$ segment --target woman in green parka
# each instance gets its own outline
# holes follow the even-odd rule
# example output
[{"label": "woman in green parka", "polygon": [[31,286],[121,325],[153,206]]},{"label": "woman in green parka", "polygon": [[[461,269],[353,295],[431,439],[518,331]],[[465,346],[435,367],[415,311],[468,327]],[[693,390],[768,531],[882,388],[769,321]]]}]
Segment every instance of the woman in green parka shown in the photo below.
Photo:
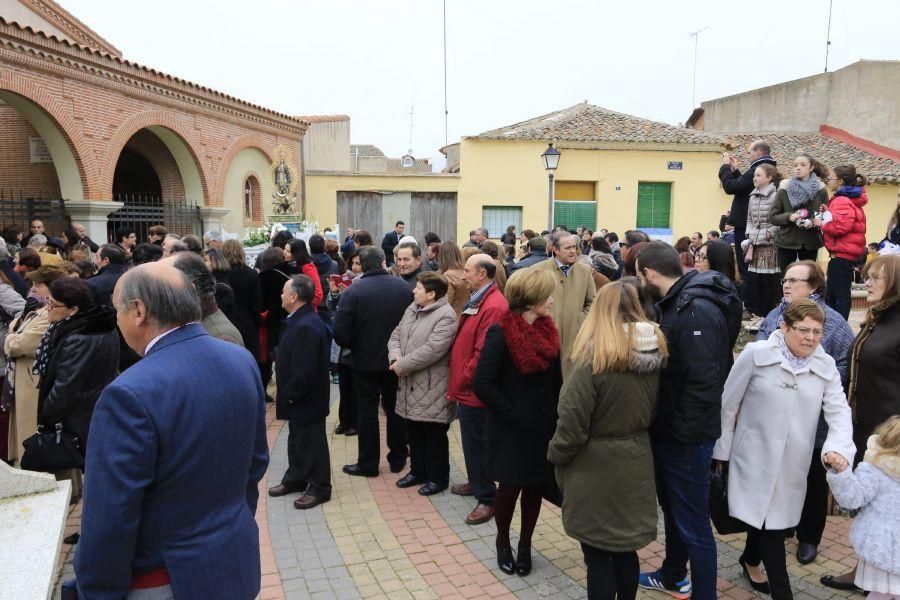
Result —
[{"label": "woman in green parka", "polygon": [[781,181],[772,206],[769,221],[773,225],[778,227],[774,240],[777,251],[778,264],[783,276],[790,264],[803,260],[816,260],[819,248],[823,246],[822,232],[813,223],[821,209],[828,201],[828,191],[826,185],[829,175],[828,169],[808,154],[800,154],[794,161],[792,178]]},{"label": "woman in green parka", "polygon": [[655,411],[660,369],[667,354],[665,339],[657,325],[650,321],[642,308],[634,286],[621,282],[614,282],[601,288],[575,341],[573,349],[573,369],[566,380],[559,399],[557,429],[549,445],[548,460],[556,466],[556,477],[563,494],[562,519],[566,533],[581,543],[587,567],[588,598],[592,599],[611,598],[632,599],[636,597],[639,569],[637,551],[656,538],[657,516],[653,461],[648,430]]}]

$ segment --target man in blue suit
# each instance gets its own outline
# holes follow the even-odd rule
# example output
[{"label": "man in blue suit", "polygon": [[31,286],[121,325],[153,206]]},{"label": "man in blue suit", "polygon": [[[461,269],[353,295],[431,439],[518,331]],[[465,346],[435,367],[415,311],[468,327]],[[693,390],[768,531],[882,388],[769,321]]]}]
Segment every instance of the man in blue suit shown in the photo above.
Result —
[{"label": "man in blue suit", "polygon": [[265,425],[265,396],[255,359],[245,349],[208,336],[199,323],[201,310],[194,288],[180,271],[168,264],[148,263],[132,269],[118,281],[113,298],[119,327],[128,345],[144,357],[107,387],[99,399],[93,415],[91,444],[86,458],[82,528],[74,569],[80,598],[120,600],[137,590],[152,597],[253,599],[260,590],[260,559],[255,516],[259,482],[269,464]]}]

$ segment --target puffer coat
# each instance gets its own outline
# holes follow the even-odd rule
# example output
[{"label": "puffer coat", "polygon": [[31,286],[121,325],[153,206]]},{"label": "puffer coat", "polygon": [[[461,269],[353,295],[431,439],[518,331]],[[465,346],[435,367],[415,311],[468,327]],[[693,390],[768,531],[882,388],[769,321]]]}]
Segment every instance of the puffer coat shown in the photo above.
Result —
[{"label": "puffer coat", "polygon": [[855,187],[842,187],[830,200],[828,207],[832,217],[831,221],[823,224],[821,228],[824,238],[825,247],[832,256],[855,262],[866,252],[866,216],[863,209],[868,203],[868,197],[863,188]]},{"label": "puffer coat", "polygon": [[755,189],[749,194],[748,216],[746,226],[746,236],[750,243],[756,246],[765,246],[772,245],[778,228],[770,222],[770,216],[777,192],[776,186],[770,183],[764,189]]},{"label": "puffer coat", "polygon": [[445,296],[428,306],[422,308],[413,302],[406,310],[398,326],[394,329],[388,342],[388,358],[393,364],[399,379],[395,412],[401,417],[418,422],[450,423],[455,417],[455,404],[447,401],[446,395],[449,379],[450,351],[457,329],[457,315]]}]

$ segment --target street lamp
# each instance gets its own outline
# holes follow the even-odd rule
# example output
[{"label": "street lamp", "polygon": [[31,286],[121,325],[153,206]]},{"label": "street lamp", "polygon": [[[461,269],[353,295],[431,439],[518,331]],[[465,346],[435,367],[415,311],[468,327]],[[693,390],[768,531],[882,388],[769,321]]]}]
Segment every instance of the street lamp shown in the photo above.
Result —
[{"label": "street lamp", "polygon": [[554,175],[555,171],[558,167],[561,155],[560,151],[553,147],[553,143],[549,143],[548,147],[541,156],[543,160],[545,168],[548,174],[549,183],[548,200],[548,231],[553,231],[553,219],[554,191]]}]

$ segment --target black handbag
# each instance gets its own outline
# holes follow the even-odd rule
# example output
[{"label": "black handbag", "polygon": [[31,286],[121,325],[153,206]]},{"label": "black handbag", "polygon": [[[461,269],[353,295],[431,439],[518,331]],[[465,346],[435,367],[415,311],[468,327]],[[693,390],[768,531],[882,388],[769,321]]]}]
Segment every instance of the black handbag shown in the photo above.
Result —
[{"label": "black handbag", "polygon": [[728,463],[716,461],[712,468],[709,496],[709,509],[713,525],[720,535],[724,535],[738,533],[747,531],[747,524],[740,520],[730,515],[728,504]]},{"label": "black handbag", "polygon": [[37,432],[23,442],[24,452],[21,458],[21,469],[26,470],[51,473],[75,468],[83,470],[84,466],[84,456],[82,451],[80,438],[62,429],[62,423],[56,423],[53,431],[45,432],[43,425],[38,425]]}]

